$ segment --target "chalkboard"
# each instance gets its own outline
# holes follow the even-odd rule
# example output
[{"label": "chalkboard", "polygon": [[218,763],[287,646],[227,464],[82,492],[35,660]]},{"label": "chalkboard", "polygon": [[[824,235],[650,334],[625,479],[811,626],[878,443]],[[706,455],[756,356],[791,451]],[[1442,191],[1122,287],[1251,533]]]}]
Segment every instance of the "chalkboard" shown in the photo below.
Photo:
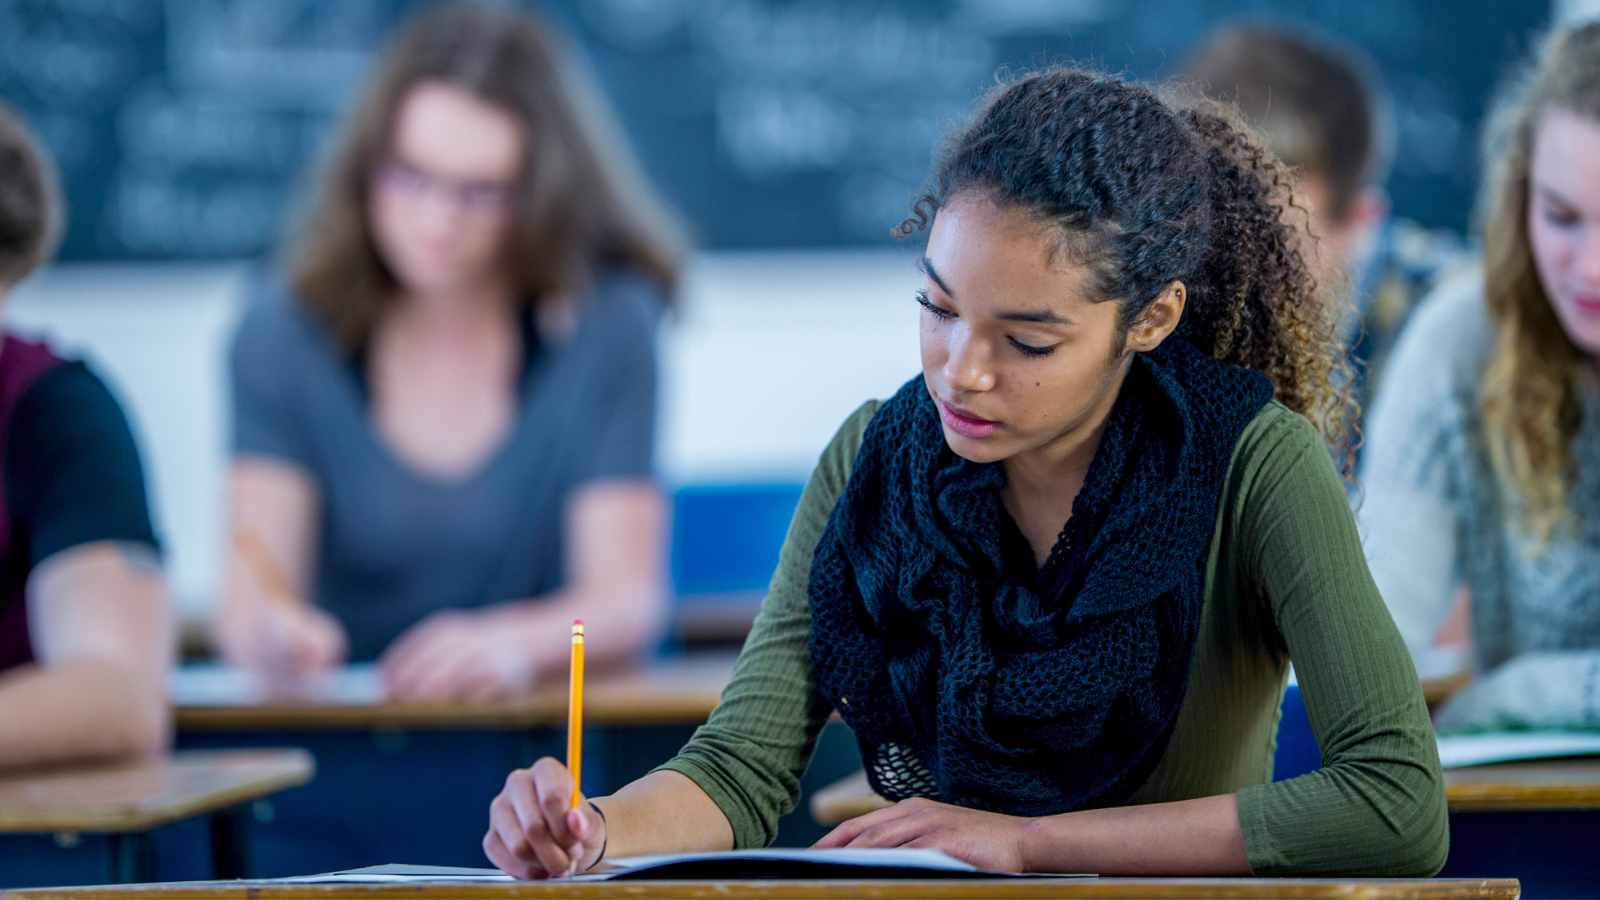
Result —
[{"label": "chalkboard", "polygon": [[[1075,58],[1143,78],[1167,74],[1206,27],[1233,16],[1308,21],[1356,42],[1377,60],[1392,94],[1400,137],[1391,188],[1397,210],[1428,225],[1464,227],[1475,180],[1477,131],[1490,89],[1549,16],[1546,4],[1479,0],[951,0],[944,2],[723,0],[554,0],[534,5],[563,24],[601,77],[649,174],[691,222],[698,243],[709,247],[830,246],[886,243],[926,172],[932,148],[951,122],[963,115],[999,70]],[[0,0],[0,94],[23,112],[57,156],[72,215],[62,254],[67,259],[252,257],[272,250],[325,137],[393,25],[416,4],[399,0]]]}]

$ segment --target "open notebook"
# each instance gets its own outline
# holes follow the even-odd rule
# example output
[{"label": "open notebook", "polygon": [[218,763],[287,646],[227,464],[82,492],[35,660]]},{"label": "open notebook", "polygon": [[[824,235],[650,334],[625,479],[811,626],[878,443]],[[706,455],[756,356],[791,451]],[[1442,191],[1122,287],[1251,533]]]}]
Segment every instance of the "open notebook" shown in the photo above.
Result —
[{"label": "open notebook", "polygon": [[[982,870],[935,850],[913,849],[849,849],[821,850],[776,848],[759,850],[643,856],[610,860],[605,870],[577,876],[572,880],[751,880],[755,879],[820,880],[1007,878],[1024,876]],[[497,870],[430,866],[383,865],[326,874],[275,879],[270,883],[508,882],[513,879]],[[1025,877],[1094,877],[1086,875],[1051,876],[1030,875]]]}]

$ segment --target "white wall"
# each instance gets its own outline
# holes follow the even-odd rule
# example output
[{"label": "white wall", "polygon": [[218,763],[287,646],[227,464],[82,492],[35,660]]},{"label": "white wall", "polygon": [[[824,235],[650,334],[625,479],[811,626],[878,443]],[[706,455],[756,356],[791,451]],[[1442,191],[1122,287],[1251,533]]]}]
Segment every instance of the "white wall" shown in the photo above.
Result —
[{"label": "white wall", "polygon": [[915,268],[916,254],[882,251],[842,252],[707,254],[698,259],[685,278],[683,311],[667,329],[663,349],[662,461],[666,475],[677,482],[803,480],[836,428],[866,399],[887,397],[919,370],[917,331],[919,308],[911,297],[923,278]]},{"label": "white wall", "polygon": [[[898,251],[703,253],[686,273],[681,309],[664,331],[660,452],[663,472],[672,483],[803,480],[838,424],[865,399],[886,397],[918,370],[915,254]],[[184,616],[204,616],[218,581],[223,515],[221,497],[227,440],[226,343],[239,309],[246,266],[229,264],[82,264],[57,266],[20,285],[5,303],[6,328],[26,335],[47,336],[61,349],[85,357],[123,402],[141,445],[157,524],[167,548],[169,578]]]}]

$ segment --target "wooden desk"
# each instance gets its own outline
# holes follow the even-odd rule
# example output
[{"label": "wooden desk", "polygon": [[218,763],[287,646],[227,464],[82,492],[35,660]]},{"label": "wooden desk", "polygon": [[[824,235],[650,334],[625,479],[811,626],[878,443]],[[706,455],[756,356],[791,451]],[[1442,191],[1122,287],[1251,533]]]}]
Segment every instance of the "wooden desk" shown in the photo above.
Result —
[{"label": "wooden desk", "polygon": [[83,833],[111,835],[112,871],[120,881],[140,880],[149,869],[147,832],[159,826],[201,815],[218,814],[212,825],[214,861],[220,877],[245,875],[237,809],[242,804],[312,780],[315,766],[310,755],[301,750],[239,750],[235,751],[180,751],[162,759],[36,769],[0,773],[0,834],[58,834],[58,843],[70,843]]},{"label": "wooden desk", "polygon": [[1458,768],[1444,771],[1450,805],[1451,849],[1442,876],[1459,878],[1492,874],[1518,876],[1530,897],[1595,896],[1596,874],[1593,861],[1596,841],[1600,839],[1600,757],[1587,757],[1524,761]]},{"label": "wooden desk", "polygon": [[864,771],[857,772],[817,792],[811,799],[810,810],[813,817],[820,825],[832,826],[890,805],[889,801],[878,795],[871,789]]},{"label": "wooden desk", "polygon": [[1600,757],[1574,758],[1524,761],[1449,769],[1444,773],[1451,810],[1525,810],[1600,809]]},{"label": "wooden desk", "polygon": [[[522,696],[486,703],[353,702],[377,692],[352,689],[346,702],[276,701],[242,705],[218,698],[212,705],[177,705],[177,742],[180,747],[215,748],[270,745],[307,747],[316,756],[321,774],[314,787],[284,792],[258,808],[262,818],[251,834],[254,871],[263,876],[296,875],[405,860],[424,864],[488,866],[481,847],[489,805],[511,771],[546,755],[563,757],[567,697],[564,677],[551,687]],[[591,671],[586,692],[585,782],[588,792],[600,794],[643,774],[675,753],[711,712],[731,674],[735,652],[685,654],[625,672]]]},{"label": "wooden desk", "polygon": [[[476,728],[521,729],[565,725],[568,690],[563,682],[515,697],[472,704],[402,701],[361,704],[281,700],[252,705],[177,706],[175,714],[179,731],[319,729],[381,729]],[[586,685],[584,709],[586,725],[597,726],[703,723],[717,703],[731,675],[736,653],[714,653],[677,656],[643,668],[592,675]]]},{"label": "wooden desk", "polygon": [[1463,688],[1472,680],[1472,673],[1466,671],[1435,679],[1424,679],[1421,683],[1425,701],[1430,710],[1446,701]]},{"label": "wooden desk", "polygon": [[734,900],[739,897],[759,900],[1029,900],[1263,900],[1515,900],[1521,891],[1515,879],[1442,880],[1160,879],[1013,879],[958,881],[698,882],[545,882],[453,884],[305,884],[275,885],[258,882],[211,882],[137,886],[40,889],[0,893],[0,900],[331,900],[355,896],[369,900],[546,900]]}]

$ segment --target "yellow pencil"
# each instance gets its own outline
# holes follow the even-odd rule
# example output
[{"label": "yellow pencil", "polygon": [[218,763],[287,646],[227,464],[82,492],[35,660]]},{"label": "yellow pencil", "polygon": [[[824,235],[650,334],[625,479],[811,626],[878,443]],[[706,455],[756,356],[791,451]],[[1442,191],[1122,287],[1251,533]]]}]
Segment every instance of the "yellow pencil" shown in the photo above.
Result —
[{"label": "yellow pencil", "polygon": [[570,808],[577,808],[579,803],[581,776],[583,680],[584,676],[584,626],[581,618],[572,625],[571,648],[571,662],[569,682],[569,707],[567,757],[567,765],[574,780],[574,789],[570,803]]}]

